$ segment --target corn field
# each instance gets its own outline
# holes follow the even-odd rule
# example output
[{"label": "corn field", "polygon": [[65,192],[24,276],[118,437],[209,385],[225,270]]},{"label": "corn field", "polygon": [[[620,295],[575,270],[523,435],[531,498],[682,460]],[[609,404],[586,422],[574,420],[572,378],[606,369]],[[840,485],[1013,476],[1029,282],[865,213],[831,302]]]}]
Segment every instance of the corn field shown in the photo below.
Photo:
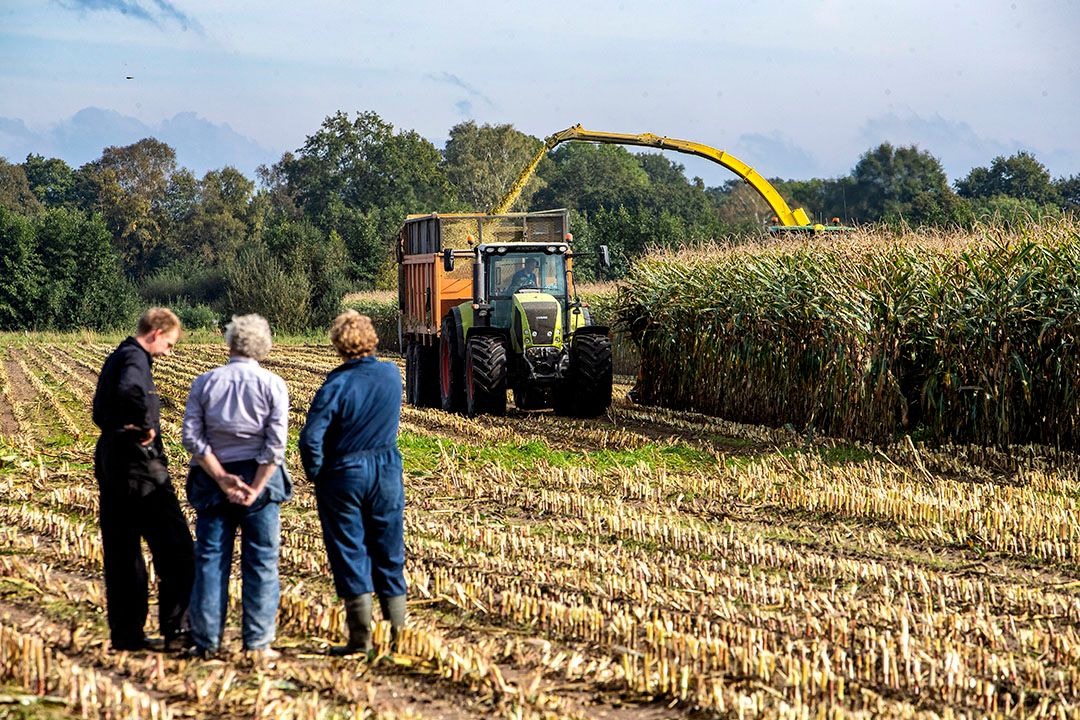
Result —
[{"label": "corn field", "polygon": [[[289,463],[297,494],[282,510],[280,658],[266,663],[243,655],[238,635],[239,568],[235,568],[226,656],[212,661],[108,651],[90,412],[97,371],[114,345],[87,338],[0,337],[0,659],[0,694],[64,716],[86,718],[747,718],[1080,718],[1080,465],[1072,452],[1044,447],[900,443],[871,445],[792,431],[828,392],[841,400],[825,428],[873,430],[873,410],[903,415],[895,372],[872,365],[909,327],[896,310],[893,336],[820,325],[801,362],[832,347],[825,387],[810,387],[793,369],[769,365],[747,331],[744,359],[697,343],[686,359],[701,371],[708,351],[726,368],[758,360],[757,377],[813,396],[773,408],[772,426],[738,423],[684,409],[642,407],[618,398],[605,418],[572,422],[542,412],[476,419],[405,406],[400,440],[406,467],[409,626],[391,652],[388,623],[377,625],[375,661],[329,658],[325,648],[344,639],[344,616],[331,584],[312,490],[300,467],[294,443],[311,396],[337,361],[327,347],[276,346],[264,365],[286,379],[291,397]],[[192,379],[227,359],[225,347],[181,342],[174,356],[155,362],[154,373],[163,401],[163,432],[178,492],[183,496],[182,412]],[[798,254],[755,261],[732,252],[719,268],[756,267],[761,277],[777,277],[804,262]],[[872,262],[902,257],[943,268],[952,246],[937,239],[925,249],[899,247]],[[869,277],[884,265],[855,270],[858,245],[832,247],[831,277]],[[762,316],[726,315],[786,343],[801,318],[792,309],[788,326]],[[1072,239],[1022,255],[1062,274]],[[701,265],[668,300],[691,304],[708,296]],[[776,388],[742,387],[743,401],[765,404]],[[981,346],[959,344],[941,356],[957,363]],[[939,415],[966,396],[940,390]],[[1068,317],[1045,333],[1067,344]],[[1031,393],[1046,405],[1044,381],[1030,378]],[[969,421],[972,436],[990,428],[979,415]],[[624,397],[633,378],[619,377],[615,396]],[[1022,253],[1016,242],[984,252]],[[977,370],[960,362],[957,383]],[[1028,416],[1005,404],[1011,423]],[[818,286],[804,286],[803,312]],[[843,378],[860,378],[857,390],[844,390]],[[1075,433],[1064,416],[1051,427]],[[699,309],[701,323],[723,323]],[[772,300],[779,315],[789,294]]]},{"label": "corn field", "polygon": [[973,236],[864,233],[838,240],[789,241],[655,256],[635,266],[619,299],[618,314],[643,352],[641,397],[650,404],[689,408],[747,422],[808,428],[832,436],[887,441],[906,431],[933,440],[1005,445],[1031,442],[1076,449],[1080,433],[1080,223],[1071,222],[1019,231],[986,229]]}]

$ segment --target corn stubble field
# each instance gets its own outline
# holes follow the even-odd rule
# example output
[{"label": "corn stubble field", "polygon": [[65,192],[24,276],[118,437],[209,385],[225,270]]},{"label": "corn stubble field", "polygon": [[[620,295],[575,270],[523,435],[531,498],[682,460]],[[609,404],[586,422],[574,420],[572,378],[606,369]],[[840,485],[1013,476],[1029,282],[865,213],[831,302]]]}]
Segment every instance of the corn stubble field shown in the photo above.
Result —
[{"label": "corn stubble field", "polygon": [[[52,699],[35,707],[42,717],[321,717],[536,718],[1080,717],[1080,495],[1075,457],[1045,449],[925,448],[909,441],[873,446],[810,438],[791,431],[738,424],[683,410],[639,407],[624,400],[630,378],[617,378],[615,405],[603,419],[570,422],[542,412],[472,420],[433,410],[403,409],[401,441],[406,467],[410,627],[395,654],[388,651],[388,626],[379,627],[380,658],[371,663],[323,656],[326,644],[342,640],[344,621],[330,581],[312,495],[293,446],[287,459],[298,491],[283,513],[280,660],[260,665],[240,655],[235,617],[226,642],[235,654],[208,663],[149,653],[110,654],[104,620],[89,407],[97,371],[113,343],[9,336],[0,341],[0,536],[0,664],[5,692],[43,695]],[[176,441],[190,380],[226,359],[224,347],[182,342],[175,356],[156,363],[155,374],[165,403],[163,428],[180,494],[186,457]],[[286,379],[292,396],[291,435],[295,438],[311,396],[336,360],[326,347],[280,346],[265,364]]]}]

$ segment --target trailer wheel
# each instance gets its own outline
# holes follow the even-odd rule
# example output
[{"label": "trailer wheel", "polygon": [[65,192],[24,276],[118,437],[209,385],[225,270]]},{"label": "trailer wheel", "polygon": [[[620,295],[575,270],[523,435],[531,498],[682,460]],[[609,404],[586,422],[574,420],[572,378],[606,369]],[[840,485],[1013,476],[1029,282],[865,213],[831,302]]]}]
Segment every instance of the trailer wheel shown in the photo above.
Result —
[{"label": "trailer wheel", "polygon": [[461,412],[465,406],[464,373],[462,358],[458,351],[456,326],[452,316],[448,315],[442,321],[437,365],[440,402],[442,409],[449,412]]},{"label": "trailer wheel", "polygon": [[507,354],[505,345],[500,338],[489,335],[482,335],[469,338],[466,344],[465,372],[466,382],[466,412],[471,417],[479,414],[504,415],[506,411],[506,376]]},{"label": "trailer wheel", "polygon": [[417,343],[409,342],[406,347],[405,352],[405,381],[404,386],[405,398],[405,402],[410,405],[416,406],[416,353]]},{"label": "trailer wheel", "polygon": [[596,334],[578,334],[573,338],[570,351],[570,363],[568,373],[555,393],[555,409],[558,414],[580,417],[595,417],[604,413],[611,403],[613,378],[611,341],[607,336]]},{"label": "trailer wheel", "polygon": [[406,400],[409,404],[419,408],[440,407],[440,399],[437,349],[433,347],[414,342],[409,344],[406,354]]}]

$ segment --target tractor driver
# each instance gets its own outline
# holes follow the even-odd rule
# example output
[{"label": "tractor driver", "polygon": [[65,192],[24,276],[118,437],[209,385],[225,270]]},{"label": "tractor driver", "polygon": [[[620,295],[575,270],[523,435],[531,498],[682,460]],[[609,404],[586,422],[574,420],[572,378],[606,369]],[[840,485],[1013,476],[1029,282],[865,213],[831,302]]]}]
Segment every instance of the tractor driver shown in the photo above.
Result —
[{"label": "tractor driver", "polygon": [[540,288],[539,280],[536,272],[539,267],[539,261],[535,258],[530,257],[525,260],[524,267],[516,272],[512,277],[508,285],[508,295],[512,295],[524,288]]}]

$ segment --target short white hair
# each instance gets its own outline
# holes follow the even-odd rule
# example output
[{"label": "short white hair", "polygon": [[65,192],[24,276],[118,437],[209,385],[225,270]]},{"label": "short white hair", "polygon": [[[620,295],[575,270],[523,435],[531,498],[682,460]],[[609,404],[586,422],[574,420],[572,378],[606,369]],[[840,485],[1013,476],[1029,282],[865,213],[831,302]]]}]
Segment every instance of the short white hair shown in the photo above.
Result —
[{"label": "short white hair", "polygon": [[232,320],[225,328],[225,341],[229,347],[232,354],[260,361],[266,358],[272,347],[271,331],[268,321],[257,313],[238,316],[233,316]]}]

